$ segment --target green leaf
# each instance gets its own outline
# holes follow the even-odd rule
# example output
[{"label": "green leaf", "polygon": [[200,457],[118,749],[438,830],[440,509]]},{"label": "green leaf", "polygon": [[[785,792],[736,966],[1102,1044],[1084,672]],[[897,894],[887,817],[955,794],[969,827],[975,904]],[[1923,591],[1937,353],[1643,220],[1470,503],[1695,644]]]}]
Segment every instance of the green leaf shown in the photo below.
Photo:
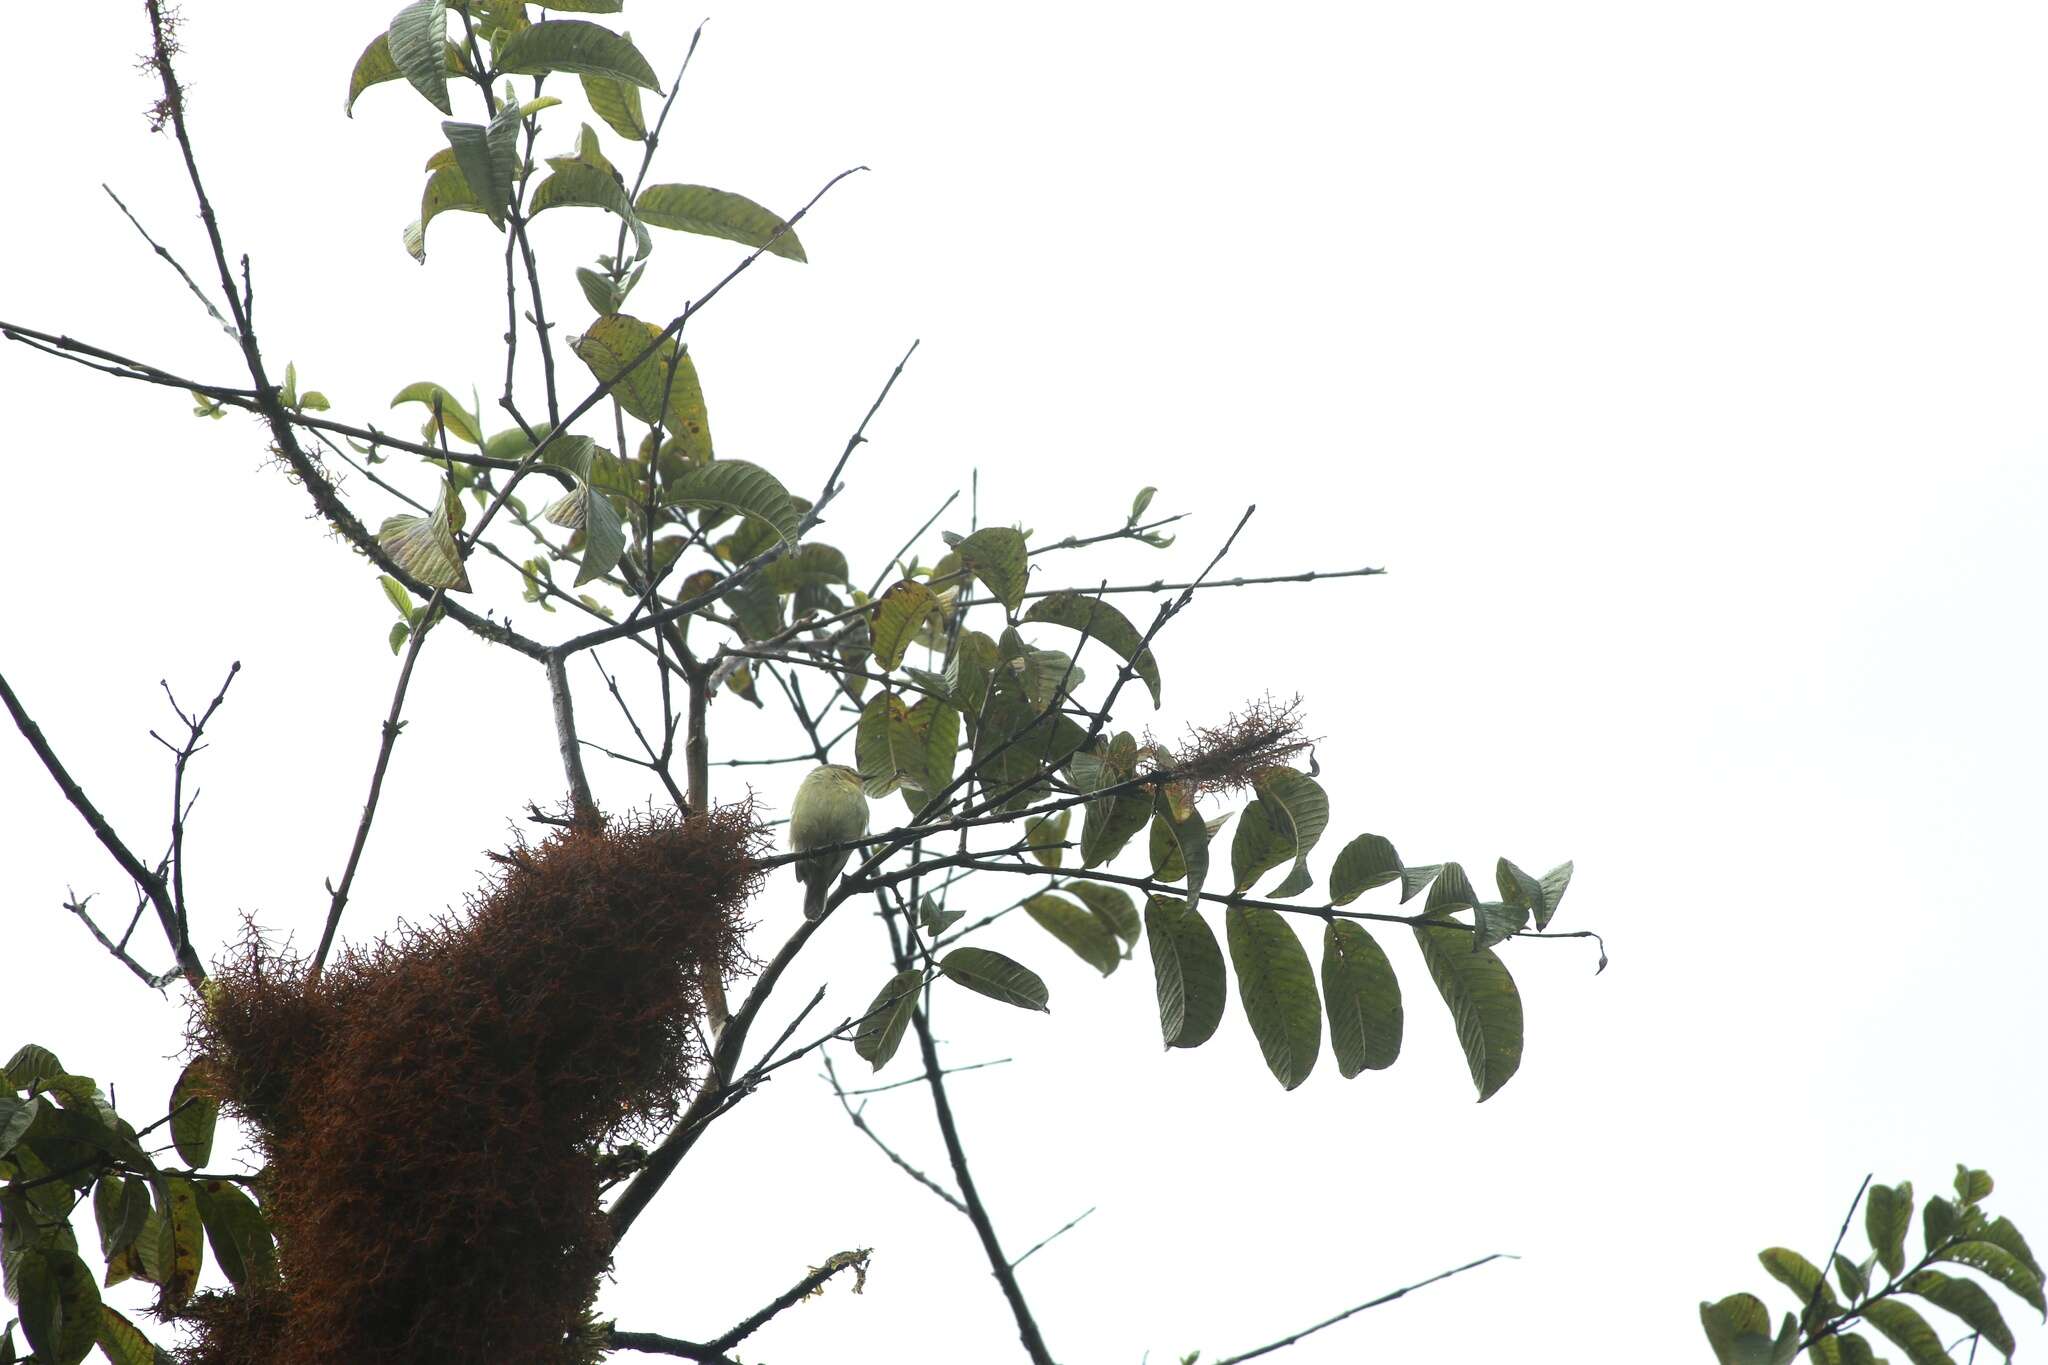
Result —
[{"label": "green leaf", "polygon": [[111,1307],[101,1304],[99,1325],[96,1340],[112,1365],[170,1365],[171,1357],[157,1348],[126,1318]]},{"label": "green leaf", "polygon": [[1403,1028],[1403,1008],[1398,980],[1383,950],[1361,925],[1352,920],[1336,919],[1325,924],[1321,985],[1330,1023],[1331,1044],[1341,1075],[1348,1080],[1366,1069],[1385,1069],[1399,1057]]},{"label": "green leaf", "polygon": [[1948,1276],[1930,1269],[1916,1272],[1905,1279],[1903,1286],[1905,1291],[1922,1297],[1955,1316],[1990,1342],[2009,1358],[2014,1354],[2016,1342],[1997,1305],[1980,1286],[1970,1280]]},{"label": "green leaf", "polygon": [[171,1092],[170,1130],[177,1153],[189,1167],[201,1167],[210,1159],[219,1104],[211,1088],[211,1063],[203,1057],[194,1060],[183,1069]]},{"label": "green leaf", "polygon": [[196,1184],[197,1207],[208,1239],[225,1275],[238,1290],[275,1282],[279,1271],[273,1235],[261,1210],[244,1192],[228,1181],[210,1180]]},{"label": "green leaf", "polygon": [[388,634],[387,638],[390,649],[394,656],[400,652],[410,636],[411,630],[408,623],[402,621],[393,624]]},{"label": "green leaf", "polygon": [[1058,895],[1042,893],[1025,902],[1024,908],[1030,917],[1078,956],[1105,976],[1113,973],[1122,958],[1116,935],[1105,921],[1091,910]]},{"label": "green leaf", "polygon": [[1153,873],[1155,880],[1172,881],[1187,879],[1186,904],[1191,909],[1196,907],[1208,872],[1210,829],[1199,813],[1191,807],[1185,819],[1175,820],[1172,799],[1162,790],[1155,798],[1153,810],[1152,855]]},{"label": "green leaf", "polygon": [[451,529],[448,509],[449,499],[444,499],[431,517],[403,514],[391,516],[380,526],[377,537],[380,547],[406,572],[426,586],[457,591],[470,591],[470,583]]},{"label": "green leaf", "polygon": [[0,1157],[5,1157],[34,1122],[42,1102],[36,1098],[19,1099],[9,1095],[0,1094]]},{"label": "green leaf", "polygon": [[919,904],[919,926],[934,937],[943,934],[963,917],[965,912],[942,909],[933,896],[927,894],[921,897]]},{"label": "green leaf", "polygon": [[906,782],[905,793],[913,814],[933,795],[943,790],[952,782],[959,745],[961,715],[950,703],[936,697],[924,697],[911,707],[908,720],[923,749],[924,757],[922,770],[915,782]]},{"label": "green leaf", "polygon": [[644,141],[649,130],[642,108],[638,85],[604,76],[580,75],[580,80],[587,100],[593,111],[620,136],[633,141]]},{"label": "green leaf", "polygon": [[1979,1203],[1993,1192],[1994,1182],[1988,1172],[1970,1168],[1958,1162],[1954,1182],[1954,1186],[1961,1204],[1968,1205]]},{"label": "green leaf", "polygon": [[[2028,1269],[2038,1281],[2044,1279],[2043,1269],[2018,1229],[2006,1217],[1999,1217],[1986,1225],[1977,1235],[1979,1239],[2001,1247]],[[0,1151],[4,1151],[4,1143],[0,1143]]]},{"label": "green leaf", "polygon": [[1031,849],[1032,856],[1044,866],[1056,869],[1062,865],[1065,851],[1064,844],[1071,814],[1071,808],[1060,810],[1051,814],[1032,817],[1025,825],[1024,843],[1035,846]]},{"label": "green leaf", "polygon": [[1348,905],[1365,891],[1396,880],[1402,876],[1402,867],[1393,845],[1379,835],[1365,834],[1352,839],[1339,853],[1329,875],[1329,889],[1333,906]]},{"label": "green leaf", "polygon": [[1240,811],[1231,849],[1233,892],[1244,894],[1267,872],[1293,856],[1294,842],[1283,818],[1261,799],[1254,798]]},{"label": "green leaf", "polygon": [[872,654],[881,670],[887,673],[900,666],[910,645],[928,618],[940,609],[939,597],[922,583],[906,579],[891,586],[873,604],[870,625]]},{"label": "green leaf", "polygon": [[345,107],[345,116],[352,117],[353,105],[360,94],[373,85],[401,79],[402,75],[392,58],[386,33],[379,33],[364,49],[352,70]]},{"label": "green leaf", "polygon": [[13,1279],[23,1331],[34,1352],[34,1359],[47,1365],[78,1365],[97,1343],[101,1322],[99,1289],[92,1274],[74,1251],[47,1244],[10,1252],[14,1260]]},{"label": "green leaf", "polygon": [[430,415],[422,434],[424,440],[433,441],[437,430],[433,413],[438,412],[441,427],[453,438],[481,448],[484,440],[478,420],[443,386],[426,380],[405,386],[391,401],[390,406],[395,408],[409,402],[418,402],[428,407]]},{"label": "green leaf", "polygon": [[787,491],[773,475],[761,467],[739,460],[719,460],[691,468],[669,484],[663,499],[670,505],[719,508],[744,514],[765,523],[784,543],[795,546],[801,519]]},{"label": "green leaf", "polygon": [[[633,364],[660,336],[663,329],[629,315],[617,313],[596,319],[582,335],[570,338],[570,347],[602,383],[619,379],[611,392],[630,415],[651,424],[659,420],[679,444],[686,463],[698,467],[712,460],[712,447],[702,390],[693,359],[670,338],[663,341],[643,360]],[[788,516],[786,505],[776,515]]]},{"label": "green leaf", "polygon": [[1877,1299],[1864,1306],[1862,1312],[1866,1321],[1903,1350],[1913,1365],[1955,1365],[1932,1328],[1918,1312],[1897,1299]]},{"label": "green leaf", "polygon": [[607,13],[616,13],[622,11],[624,0],[532,0],[541,8],[564,12]]},{"label": "green leaf", "polygon": [[1270,1070],[1286,1089],[1294,1089],[1311,1073],[1321,1045],[1322,1011],[1313,970],[1297,936],[1280,913],[1263,907],[1231,906],[1225,910],[1226,937],[1243,1007]]},{"label": "green leaf", "polygon": [[7,1063],[5,1069],[5,1082],[14,1089],[33,1092],[44,1088],[51,1079],[68,1074],[55,1054],[40,1045],[29,1044],[20,1048]]},{"label": "green leaf", "polygon": [[1415,925],[1415,936],[1432,978],[1449,1009],[1481,1103],[1496,1093],[1519,1068],[1523,1046],[1523,1017],[1518,991],[1506,967],[1490,949],[1472,950],[1470,931],[1460,926]]},{"label": "green leaf", "polygon": [[1142,933],[1139,915],[1133,899],[1129,893],[1117,887],[1097,882],[1078,880],[1067,883],[1062,889],[1081,901],[1098,916],[1124,946],[1124,956],[1134,949]]},{"label": "green leaf", "polygon": [[1700,1303],[1701,1324],[1720,1365],[1786,1365],[1798,1350],[1799,1328],[1794,1316],[1787,1313],[1776,1342],[1770,1336],[1770,1317],[1762,1301],[1743,1292],[1712,1303]]},{"label": "green leaf", "polygon": [[876,996],[866,1016],[858,1027],[854,1041],[856,1053],[871,1064],[871,1068],[877,1071],[888,1062],[898,1048],[916,1005],[922,980],[920,972],[907,970],[894,975]]},{"label": "green leaf", "polygon": [[804,262],[808,259],[794,232],[786,228],[784,221],[755,202],[735,194],[699,185],[659,184],[644,188],[635,204],[643,220],[653,226],[735,241],[795,261]]},{"label": "green leaf", "polygon": [[196,1288],[203,1264],[203,1226],[192,1181],[183,1177],[163,1176],[157,1181],[159,1224],[155,1260],[164,1297],[172,1305],[181,1305],[189,1300]]},{"label": "green leaf", "polygon": [[[1081,850],[1084,867],[1093,868],[1114,859],[1138,831],[1146,827],[1153,801],[1141,788],[1090,801],[1084,811]],[[1129,733],[1119,733],[1102,756],[1077,752],[1070,761],[1070,773],[1077,789],[1087,793],[1117,786],[1135,776],[1138,757],[1138,743]]]},{"label": "green leaf", "polygon": [[1136,526],[1151,503],[1157,491],[1156,487],[1148,486],[1143,488],[1135,495],[1127,521],[1127,526]]},{"label": "green leaf", "polygon": [[134,1243],[143,1231],[151,1211],[148,1183],[143,1178],[105,1175],[96,1183],[93,1198],[95,1219],[104,1258],[111,1261],[118,1252]]},{"label": "green leaf", "polygon": [[998,1001],[1029,1010],[1049,1012],[1047,988],[1041,978],[1027,968],[1000,953],[970,946],[954,949],[939,961],[942,974],[968,988]]},{"label": "green leaf", "polygon": [[1025,537],[1019,530],[1006,527],[985,527],[953,544],[953,550],[964,567],[1013,613],[1021,607],[1027,587],[1028,571]]},{"label": "green leaf", "polygon": [[1274,823],[1288,838],[1294,866],[1282,884],[1270,893],[1275,898],[1283,898],[1298,894],[1313,884],[1305,860],[1327,826],[1329,810],[1327,797],[1320,785],[1305,774],[1285,767],[1268,770],[1257,777],[1255,784],[1269,816],[1276,817]]},{"label": "green leaf", "polygon": [[660,86],[651,67],[630,40],[597,24],[579,20],[543,21],[512,35],[498,48],[494,59],[498,73],[537,75],[557,71],[616,79],[660,93]]},{"label": "green leaf", "polygon": [[440,124],[464,179],[493,225],[503,226],[505,212],[511,202],[519,157],[515,139],[520,126],[517,106],[505,106],[488,126],[448,120]]},{"label": "green leaf", "polygon": [[1474,908],[1479,902],[1461,865],[1455,862],[1447,862],[1441,866],[1430,889],[1423,913],[1429,916],[1444,917],[1454,910]]},{"label": "green leaf", "polygon": [[1425,865],[1412,867],[1403,867],[1401,875],[1402,890],[1401,901],[1404,905],[1416,895],[1430,886],[1442,870],[1442,865]]},{"label": "green leaf", "polygon": [[1930,1196],[1923,1209],[1923,1243],[1926,1250],[1931,1252],[1939,1245],[1952,1239],[1958,1231],[1958,1218],[1953,1205],[1940,1196]]},{"label": "green leaf", "polygon": [[379,574],[379,582],[388,600],[393,605],[402,621],[409,622],[413,616],[414,604],[410,594],[403,584],[391,576]]},{"label": "green leaf", "polygon": [[547,209],[574,206],[596,207],[610,212],[622,219],[633,233],[639,256],[645,257],[651,250],[651,240],[624,187],[611,173],[573,160],[557,167],[550,176],[536,187],[530,203],[529,214],[534,216]]},{"label": "green leaf", "polygon": [[417,0],[399,11],[387,28],[387,54],[399,73],[443,114],[452,112],[447,93],[445,53],[447,37],[445,0]]},{"label": "green leaf", "polygon": [[486,214],[485,208],[458,168],[451,164],[432,170],[422,195],[421,216],[405,232],[405,243],[408,251],[418,262],[425,260],[425,236],[427,228],[433,219],[443,212],[458,211]]},{"label": "green leaf", "polygon": [[1770,1247],[1759,1253],[1759,1259],[1768,1274],[1791,1290],[1799,1299],[1802,1311],[1819,1296],[1819,1304],[1831,1315],[1839,1311],[1840,1306],[1832,1290],[1818,1269],[1796,1251],[1782,1247]]},{"label": "green leaf", "polygon": [[1194,1048],[1209,1040],[1219,1024],[1225,1008],[1226,984],[1223,956],[1212,931],[1198,912],[1176,899],[1150,896],[1144,914],[1145,931],[1152,958],[1162,1033],[1166,1047]]},{"label": "green leaf", "polygon": [[1161,681],[1157,662],[1136,628],[1118,608],[1101,599],[1072,592],[1063,592],[1037,600],[1022,619],[1068,627],[1082,632],[1085,638],[1102,643],[1124,660],[1149,689],[1156,709],[1160,705]]},{"label": "green leaf", "polygon": [[2042,1282],[2013,1254],[1991,1241],[1972,1240],[1952,1244],[1932,1259],[1966,1265],[1981,1272],[2025,1301],[2048,1320],[2048,1303],[2044,1303]]},{"label": "green leaf", "polygon": [[1867,1269],[1850,1260],[1838,1252],[1834,1254],[1833,1263],[1837,1280],[1841,1285],[1844,1296],[1852,1303],[1864,1298],[1869,1293],[1869,1280]]},{"label": "green leaf", "polygon": [[1911,1225],[1913,1209],[1913,1188],[1910,1182],[1902,1182],[1895,1187],[1873,1184],[1866,1197],[1865,1210],[1866,1235],[1889,1275],[1897,1276],[1903,1268],[1905,1240]]},{"label": "green leaf", "polygon": [[624,520],[609,495],[580,481],[575,488],[546,507],[542,515],[549,523],[584,532],[581,563],[575,587],[603,577],[614,569],[623,555],[626,543]]},{"label": "green leaf", "polygon": [[869,797],[884,797],[905,784],[922,787],[926,763],[926,744],[911,722],[909,709],[898,696],[884,692],[872,698],[862,710],[856,731],[856,765],[862,778],[864,790]]},{"label": "green leaf", "polygon": [[1488,948],[1521,931],[1528,923],[1529,911],[1522,907],[1501,903],[1481,902],[1473,907],[1476,932],[1473,936],[1474,949]]},{"label": "green leaf", "polygon": [[1553,917],[1570,882],[1573,872],[1573,863],[1568,861],[1550,870],[1540,880],[1543,896],[1543,908],[1535,911],[1535,923],[1539,931],[1545,929]]}]

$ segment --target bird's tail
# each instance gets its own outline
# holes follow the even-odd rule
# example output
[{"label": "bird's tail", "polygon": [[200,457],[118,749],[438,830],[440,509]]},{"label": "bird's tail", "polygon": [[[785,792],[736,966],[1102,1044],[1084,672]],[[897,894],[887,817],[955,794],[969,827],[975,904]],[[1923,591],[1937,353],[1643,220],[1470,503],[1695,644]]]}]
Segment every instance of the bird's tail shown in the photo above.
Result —
[{"label": "bird's tail", "polygon": [[826,900],[832,879],[829,875],[820,875],[806,882],[806,891],[804,912],[806,919],[815,921],[821,918],[826,908]]}]

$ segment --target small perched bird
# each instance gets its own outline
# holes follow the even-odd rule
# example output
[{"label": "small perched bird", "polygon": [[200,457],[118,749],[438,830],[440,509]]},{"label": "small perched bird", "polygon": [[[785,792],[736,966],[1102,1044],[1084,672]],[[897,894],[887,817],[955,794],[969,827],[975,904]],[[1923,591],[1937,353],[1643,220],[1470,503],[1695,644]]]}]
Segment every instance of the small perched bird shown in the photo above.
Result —
[{"label": "small perched bird", "polygon": [[[869,807],[858,772],[841,765],[821,765],[808,774],[800,786],[793,805],[789,827],[790,847],[797,853],[860,838],[869,831]],[[815,920],[823,916],[828,889],[848,863],[852,850],[842,849],[810,858],[801,858],[794,864],[798,879],[806,885],[805,918]]]}]

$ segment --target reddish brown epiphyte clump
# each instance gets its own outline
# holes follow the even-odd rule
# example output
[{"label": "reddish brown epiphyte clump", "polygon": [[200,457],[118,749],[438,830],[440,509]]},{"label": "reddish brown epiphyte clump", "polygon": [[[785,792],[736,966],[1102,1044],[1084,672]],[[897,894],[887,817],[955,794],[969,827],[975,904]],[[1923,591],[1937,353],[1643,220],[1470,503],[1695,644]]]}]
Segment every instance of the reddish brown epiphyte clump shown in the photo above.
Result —
[{"label": "reddish brown epiphyte clump", "polygon": [[[224,1346],[232,1338],[313,1365],[487,1360],[515,1365],[563,1365],[578,1353],[564,1338],[582,1319],[610,1257],[596,1158],[606,1142],[655,1130],[677,1114],[701,1072],[701,978],[740,966],[741,911],[761,884],[762,837],[747,805],[688,819],[653,812],[560,831],[498,858],[499,875],[463,909],[339,957],[303,999],[304,1046],[247,1037],[243,1019],[286,1015],[269,997],[279,959],[247,941],[195,1030],[195,1042],[225,1063],[227,1099],[261,1125],[274,1192],[268,1204],[283,1267],[276,1331],[214,1328],[201,1339]],[[191,1357],[195,1365],[253,1365],[258,1356],[219,1351]]]},{"label": "reddish brown epiphyte clump", "polygon": [[1311,747],[1314,741],[1304,733],[1300,713],[1301,701],[1298,696],[1281,703],[1268,696],[1256,700],[1214,727],[1190,726],[1169,767],[1176,774],[1175,783],[1193,796],[1251,789],[1260,775],[1287,762]]}]

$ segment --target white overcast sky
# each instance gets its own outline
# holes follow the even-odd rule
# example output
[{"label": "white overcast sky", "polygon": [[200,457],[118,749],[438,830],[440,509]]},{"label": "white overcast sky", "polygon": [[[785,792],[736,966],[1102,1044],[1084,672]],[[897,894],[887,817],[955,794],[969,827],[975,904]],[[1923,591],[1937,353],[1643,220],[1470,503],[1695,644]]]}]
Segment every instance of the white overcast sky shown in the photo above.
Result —
[{"label": "white overcast sky", "polygon": [[[814,489],[898,355],[923,339],[822,534],[872,564],[978,466],[982,517],[1054,536],[1109,528],[1142,484],[1187,519],[1173,551],[1071,560],[1073,578],[1186,576],[1256,500],[1228,569],[1244,574],[1386,565],[1385,578],[1208,594],[1164,639],[1163,737],[1269,688],[1303,694],[1334,809],[1325,853],[1370,830],[1416,861],[1578,863],[1558,927],[1602,930],[1614,964],[1598,979],[1585,941],[1510,945],[1528,1016],[1526,1064],[1501,1095],[1477,1107],[1446,1016],[1407,940],[1384,935],[1408,994],[1408,1047],[1392,1071],[1278,1089],[1235,1008],[1204,1050],[1162,1055],[1144,955],[1104,982],[1025,922],[990,937],[1046,974],[1051,1018],[945,997],[935,1018],[955,1060],[1016,1059],[953,1084],[984,1195],[1018,1251],[1091,1205],[1099,1211],[1020,1271],[1056,1356],[1078,1364],[1237,1351],[1492,1250],[1520,1254],[1321,1334],[1286,1360],[1700,1360],[1697,1301],[1746,1288],[1788,1306],[1753,1258],[1772,1243],[1823,1256],[1863,1174],[1944,1190],[1957,1159],[1998,1176],[1994,1207],[2048,1240],[2040,1065],[2043,586],[2048,337],[2048,15],[2037,6],[1776,3],[990,7],[762,4],[713,11],[654,178],[726,186],[787,212],[838,170],[864,163],[802,226],[811,265],[764,260],[692,325],[718,447]],[[209,949],[249,914],[305,941],[345,856],[395,669],[375,577],[308,517],[250,421],[195,422],[183,397],[0,351],[14,570],[0,665],[94,797],[140,849],[156,849],[169,796],[160,677],[190,704],[245,664],[201,762],[188,887]],[[253,257],[261,339],[349,417],[388,424],[386,397],[416,379],[497,392],[495,238],[474,216],[437,222],[423,269],[400,248],[439,116],[399,85],[340,115],[348,69],[386,7],[187,0],[192,122],[232,249]],[[870,1286],[789,1311],[743,1351],[777,1361],[1020,1359],[970,1228],[863,1144],[807,1067],[793,1067],[714,1130],[627,1244],[603,1303],[626,1327],[710,1337],[842,1247],[875,1247]],[[0,315],[232,385],[234,350],[98,190],[102,179],[195,268],[204,248],[171,143],[145,134],[140,4],[16,7],[2,109],[11,132]],[[524,804],[560,790],[537,671],[450,631],[429,642],[348,930],[359,936],[460,901]],[[60,908],[68,886],[114,911],[122,881],[12,732],[0,733],[0,1049],[43,1040],[143,1115],[167,1093],[182,1013],[123,974]],[[790,995],[829,979],[828,1012],[858,1013],[883,976],[878,929],[844,915]],[[727,245],[663,235],[640,306],[664,318],[736,258]],[[540,225],[565,331],[586,318],[568,274],[610,234],[584,213]],[[877,1096],[869,1117],[917,1163],[944,1166],[921,1090]],[[635,0],[624,20],[667,72],[702,10]],[[766,945],[795,920],[786,876],[758,910]],[[599,763],[601,799],[643,800],[640,774]],[[581,709],[600,739],[616,729],[588,672]],[[2027,1346],[2048,1337],[2004,1298]]]}]

